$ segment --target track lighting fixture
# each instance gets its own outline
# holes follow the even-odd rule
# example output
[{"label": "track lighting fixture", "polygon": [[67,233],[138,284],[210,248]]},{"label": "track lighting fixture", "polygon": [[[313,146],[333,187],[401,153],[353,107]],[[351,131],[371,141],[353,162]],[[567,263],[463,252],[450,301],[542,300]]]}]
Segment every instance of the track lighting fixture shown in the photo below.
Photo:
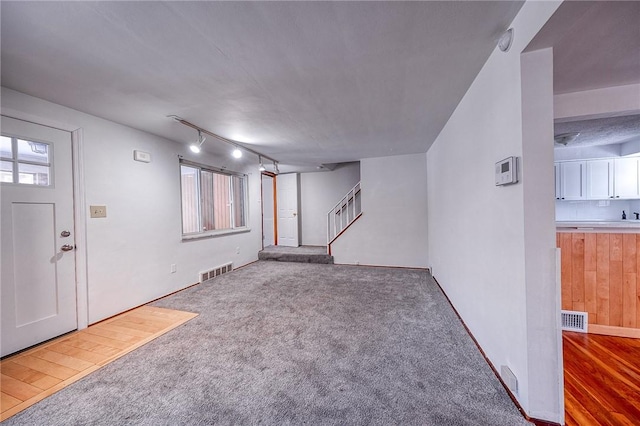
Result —
[{"label": "track lighting fixture", "polygon": [[278,163],[275,161],[273,161],[274,169],[275,174],[279,174],[280,172],[279,173]]},{"label": "track lighting fixture", "polygon": [[259,171],[262,172],[266,170],[265,166],[264,165],[262,160],[262,156],[259,155]]},{"label": "track lighting fixture", "polygon": [[238,159],[242,157],[244,152],[253,154],[259,157],[262,172],[264,170],[263,157],[269,161],[273,161],[275,170],[277,170],[277,161],[274,159],[248,147],[239,142],[229,139],[223,137],[198,126],[176,115],[168,115],[167,117],[172,119],[179,123],[197,130],[198,132],[198,141],[191,144],[190,149],[195,153],[201,152],[203,144],[206,138],[202,136],[203,133],[222,142],[232,145],[234,149],[232,153],[233,157]]},{"label": "track lighting fixture", "polygon": [[198,141],[191,144],[190,146],[190,150],[195,153],[199,153],[201,152],[201,148],[203,144],[207,137],[203,137],[200,130],[198,130]]}]

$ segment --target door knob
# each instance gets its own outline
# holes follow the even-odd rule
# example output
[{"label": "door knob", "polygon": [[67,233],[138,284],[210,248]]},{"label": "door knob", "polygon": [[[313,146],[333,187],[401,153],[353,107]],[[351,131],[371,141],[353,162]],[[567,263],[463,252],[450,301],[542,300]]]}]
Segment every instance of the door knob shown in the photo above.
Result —
[{"label": "door knob", "polygon": [[69,231],[65,230],[61,232],[60,236],[63,237],[68,237],[72,234]]},{"label": "door knob", "polygon": [[62,252],[63,251],[69,251],[74,250],[75,247],[72,245],[66,244],[61,247]]}]

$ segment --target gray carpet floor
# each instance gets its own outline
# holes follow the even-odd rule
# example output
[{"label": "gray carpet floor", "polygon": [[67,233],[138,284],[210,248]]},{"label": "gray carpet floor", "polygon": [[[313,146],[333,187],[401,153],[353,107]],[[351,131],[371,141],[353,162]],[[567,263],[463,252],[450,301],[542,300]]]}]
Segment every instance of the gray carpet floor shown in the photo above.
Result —
[{"label": "gray carpet floor", "polygon": [[426,272],[415,270],[273,262],[258,262],[153,303],[154,305],[200,313],[196,318],[7,420],[5,425],[207,425],[212,424],[341,425],[527,425],[451,309],[442,293]]}]

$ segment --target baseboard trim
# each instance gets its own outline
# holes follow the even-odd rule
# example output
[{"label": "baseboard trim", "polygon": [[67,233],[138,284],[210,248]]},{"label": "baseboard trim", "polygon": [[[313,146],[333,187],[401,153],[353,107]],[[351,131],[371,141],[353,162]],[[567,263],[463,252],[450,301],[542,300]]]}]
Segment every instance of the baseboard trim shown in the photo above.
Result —
[{"label": "baseboard trim", "polygon": [[595,324],[588,324],[588,333],[628,338],[640,338],[640,329],[636,328],[629,328],[625,327],[611,326]]},{"label": "baseboard trim", "polygon": [[383,265],[361,264],[356,265],[348,263],[334,263],[334,265],[346,266],[357,267],[361,267],[382,268],[397,269],[414,270],[418,270],[427,272],[431,273],[428,267],[408,266],[401,266]]},{"label": "baseboard trim", "polygon": [[437,285],[458,318],[468,334],[491,369],[496,377],[502,385],[518,410],[524,418],[537,426],[561,426],[561,424],[538,419],[528,416],[516,398],[506,384],[495,367],[486,355],[484,351],[456,309],[438,281],[435,276],[432,275],[433,280]]}]

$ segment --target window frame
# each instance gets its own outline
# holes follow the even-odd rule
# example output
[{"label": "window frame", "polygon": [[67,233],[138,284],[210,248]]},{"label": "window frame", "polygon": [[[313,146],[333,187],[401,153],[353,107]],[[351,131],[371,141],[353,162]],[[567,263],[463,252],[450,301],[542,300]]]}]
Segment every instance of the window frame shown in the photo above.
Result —
[{"label": "window frame", "polygon": [[[244,173],[232,171],[188,160],[179,157],[178,167],[180,183],[180,199],[181,221],[180,225],[182,240],[191,240],[246,232],[250,232],[249,217],[249,199],[248,195],[249,175]],[[230,177],[229,182],[229,215],[232,227],[228,228],[202,231],[202,208],[201,175],[202,171]],[[199,231],[184,233],[184,226],[183,189],[182,180],[182,166],[190,167],[198,170],[196,184],[198,225]],[[235,212],[236,200],[234,200],[234,181],[233,177],[240,177],[243,184],[243,210],[244,226],[235,226]]]}]

